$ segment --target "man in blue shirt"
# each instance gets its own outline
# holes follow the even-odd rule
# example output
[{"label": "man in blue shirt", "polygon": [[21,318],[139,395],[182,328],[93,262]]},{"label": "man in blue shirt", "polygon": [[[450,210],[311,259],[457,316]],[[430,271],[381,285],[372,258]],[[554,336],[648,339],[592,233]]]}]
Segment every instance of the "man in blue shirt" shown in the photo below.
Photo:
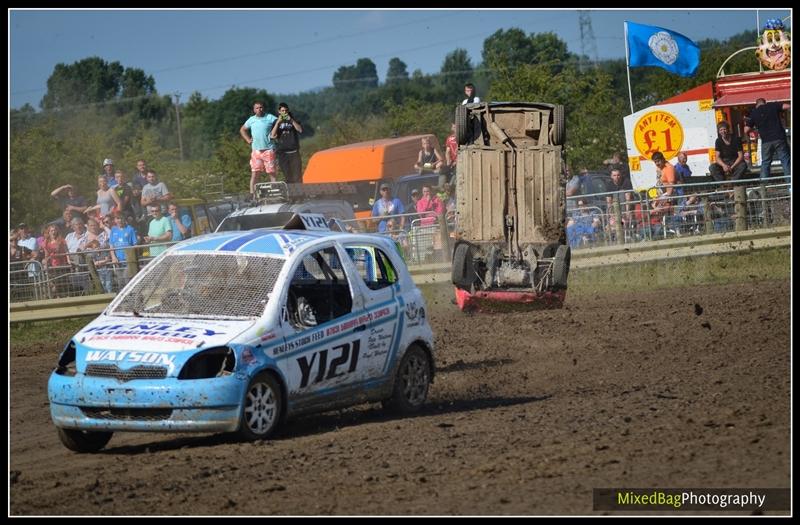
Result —
[{"label": "man in blue shirt", "polygon": [[[402,202],[397,198],[392,198],[391,194],[391,190],[388,184],[382,184],[380,188],[381,198],[376,201],[373,207],[372,214],[373,217],[380,217],[403,214],[405,211]],[[378,226],[378,232],[385,232],[387,228],[387,220],[381,220]],[[399,217],[399,228],[403,229],[405,225],[405,217]]]},{"label": "man in blue shirt", "polygon": [[277,119],[274,115],[265,112],[264,102],[256,101],[253,107],[254,115],[249,118],[240,129],[240,135],[252,147],[250,163],[251,170],[250,193],[254,195],[256,183],[260,172],[266,172],[272,182],[276,181],[275,174],[276,170],[275,153],[274,149],[275,145],[270,136],[273,126]]},{"label": "man in blue shirt", "polygon": [[168,212],[172,227],[172,241],[181,241],[191,236],[191,228],[192,222],[190,217],[187,213],[180,214],[176,204],[170,204],[168,207]]},{"label": "man in blue shirt", "polygon": [[[677,162],[675,166],[676,182],[678,185],[688,184],[693,173],[687,163],[687,156],[685,152],[679,152],[677,155]],[[675,188],[677,195],[683,196],[685,192],[683,187]]]}]

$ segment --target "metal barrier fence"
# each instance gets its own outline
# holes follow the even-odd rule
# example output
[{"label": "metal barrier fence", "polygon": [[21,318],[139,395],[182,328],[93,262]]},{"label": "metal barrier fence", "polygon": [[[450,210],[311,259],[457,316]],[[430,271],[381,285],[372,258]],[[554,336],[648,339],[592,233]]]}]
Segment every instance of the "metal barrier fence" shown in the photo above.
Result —
[{"label": "metal barrier fence", "polygon": [[[774,227],[789,224],[791,220],[791,183],[782,177],[763,181],[759,179],[674,185],[672,195],[663,194],[663,188],[656,189],[658,196],[648,192],[619,191],[567,197],[567,240],[573,249],[626,244],[685,236]],[[625,194],[633,199],[626,201]]]},{"label": "metal barrier fence", "polygon": [[[50,254],[53,259],[66,259],[71,263],[65,266],[47,266],[36,260],[23,261],[10,263],[10,298],[12,303],[110,293],[118,293],[137,272],[153,258],[149,252],[155,246],[172,246],[175,242],[141,245],[124,248],[107,248],[62,254]],[[438,216],[432,212],[425,212],[343,221],[355,230],[382,234],[393,238],[402,249],[407,264],[411,267],[450,262],[450,235],[453,223],[448,223],[445,216]],[[110,256],[112,252],[125,252],[124,262],[113,262],[118,258]],[[382,232],[376,232],[380,221],[386,221],[389,227]],[[405,226],[399,228],[401,221]]]},{"label": "metal barrier fence", "polygon": [[[37,260],[16,261],[9,263],[10,303],[119,292],[135,273],[154,258],[149,252],[154,246],[170,246],[176,242],[133,246],[125,248],[108,248],[60,254],[50,254],[53,259],[67,259],[70,264],[62,266],[48,266]],[[111,251],[126,252],[125,262],[112,262]]]},{"label": "metal barrier fence", "polygon": [[376,233],[388,236],[395,240],[401,248],[407,265],[411,267],[417,267],[425,265],[446,263],[450,261],[451,241],[454,224],[448,218],[452,219],[452,215],[438,215],[432,211],[422,213],[409,213],[354,219],[343,221],[346,225],[352,227],[354,231]]},{"label": "metal barrier fence", "polygon": [[[669,206],[655,206],[653,197],[644,192],[611,192],[568,197],[567,239],[573,249],[619,245],[677,237],[775,227],[791,224],[791,183],[780,178],[767,181],[751,180],[733,182],[674,185],[684,193],[659,199]],[[68,254],[70,265],[49,267],[36,260],[11,262],[9,266],[10,299],[11,303],[118,292],[138,270],[153,258],[149,252],[153,247],[174,245],[174,242],[142,245],[125,248],[126,262],[101,262],[109,259],[112,248]],[[343,221],[356,231],[379,233],[393,238],[402,249],[406,262],[411,269],[424,269],[429,265],[440,265],[450,261],[455,223],[453,213],[438,216],[432,212],[373,217]],[[386,221],[385,231],[377,232],[381,221]],[[582,206],[573,206],[579,199],[591,204]],[[630,193],[633,199],[627,202],[622,195]]]}]

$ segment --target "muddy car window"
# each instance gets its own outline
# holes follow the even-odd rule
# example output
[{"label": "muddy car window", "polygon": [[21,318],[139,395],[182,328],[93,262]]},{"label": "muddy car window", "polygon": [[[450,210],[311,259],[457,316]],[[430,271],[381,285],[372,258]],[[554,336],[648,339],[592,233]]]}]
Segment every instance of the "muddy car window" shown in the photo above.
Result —
[{"label": "muddy car window", "polygon": [[397,281],[397,273],[389,259],[381,249],[370,246],[348,246],[346,249],[361,276],[368,288],[375,290],[389,286]]}]

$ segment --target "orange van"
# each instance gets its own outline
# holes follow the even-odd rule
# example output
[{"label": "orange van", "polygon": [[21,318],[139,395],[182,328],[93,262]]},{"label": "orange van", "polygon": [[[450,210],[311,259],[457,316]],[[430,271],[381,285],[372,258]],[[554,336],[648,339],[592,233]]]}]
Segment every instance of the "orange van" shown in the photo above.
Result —
[{"label": "orange van", "polygon": [[303,184],[319,183],[346,182],[356,187],[356,195],[348,195],[346,199],[353,199],[353,206],[356,217],[369,217],[381,183],[385,181],[389,182],[406,175],[417,173],[414,167],[421,149],[421,139],[429,137],[433,147],[441,152],[437,138],[433,133],[385,139],[377,139],[341,146],[320,151],[311,156],[303,176]]}]

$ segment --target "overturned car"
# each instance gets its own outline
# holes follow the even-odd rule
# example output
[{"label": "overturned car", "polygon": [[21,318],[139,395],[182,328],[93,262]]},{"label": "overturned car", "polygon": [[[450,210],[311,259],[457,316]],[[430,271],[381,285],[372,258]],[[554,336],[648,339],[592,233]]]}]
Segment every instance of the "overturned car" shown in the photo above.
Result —
[{"label": "overturned car", "polygon": [[456,110],[456,132],[459,148],[457,162],[456,241],[453,252],[452,281],[456,288],[457,305],[463,310],[505,308],[560,308],[564,301],[570,262],[570,250],[566,243],[565,223],[566,203],[563,157],[565,130],[563,106],[539,103],[479,103],[459,106]]}]

